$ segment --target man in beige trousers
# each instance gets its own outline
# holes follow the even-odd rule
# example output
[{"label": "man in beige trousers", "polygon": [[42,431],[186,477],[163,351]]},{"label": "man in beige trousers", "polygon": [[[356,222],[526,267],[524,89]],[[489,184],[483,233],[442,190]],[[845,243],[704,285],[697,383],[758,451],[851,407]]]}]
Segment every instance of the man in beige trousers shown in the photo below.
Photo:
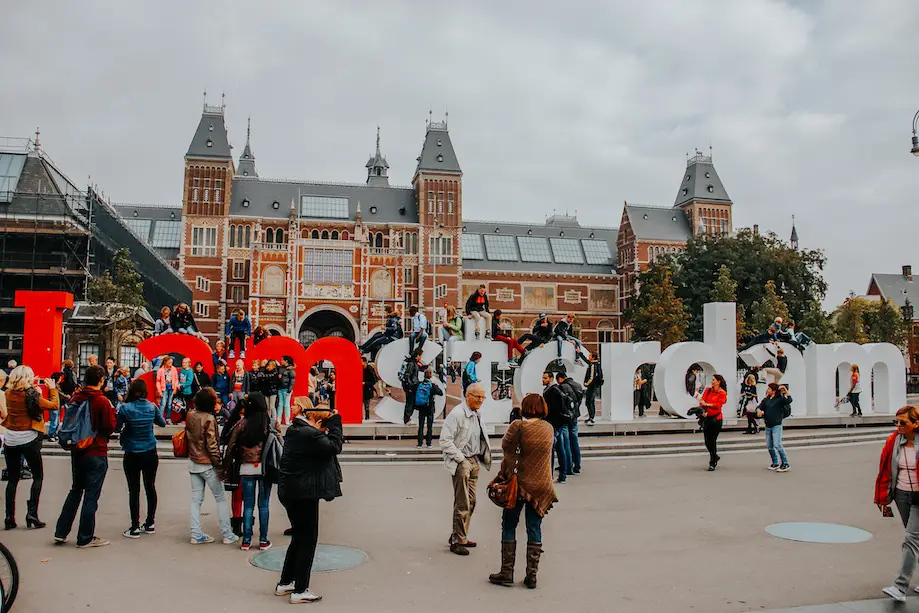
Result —
[{"label": "man in beige trousers", "polygon": [[469,386],[466,391],[465,402],[452,409],[443,424],[440,437],[440,444],[444,457],[445,465],[452,475],[454,494],[453,527],[449,542],[451,552],[458,555],[469,555],[469,548],[477,546],[475,542],[468,540],[467,533],[476,502],[476,491],[480,462],[489,471],[491,467],[491,453],[489,443],[481,422],[479,411],[486,397],[485,388],[477,383]]}]

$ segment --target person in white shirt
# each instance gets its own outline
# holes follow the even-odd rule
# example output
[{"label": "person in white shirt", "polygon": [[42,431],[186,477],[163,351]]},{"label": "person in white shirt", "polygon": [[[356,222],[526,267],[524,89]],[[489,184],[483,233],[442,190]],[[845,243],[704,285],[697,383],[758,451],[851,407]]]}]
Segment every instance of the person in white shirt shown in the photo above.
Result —
[{"label": "person in white shirt", "polygon": [[409,336],[409,355],[412,355],[417,342],[417,347],[423,347],[427,339],[427,329],[428,321],[423,312],[418,309],[418,307],[413,305],[409,310],[409,314],[411,318],[412,330]]},{"label": "person in white shirt", "polygon": [[476,489],[480,463],[484,465],[487,471],[491,469],[491,453],[488,439],[482,426],[479,410],[486,399],[485,387],[475,382],[466,389],[465,402],[451,410],[443,424],[440,437],[440,444],[444,457],[445,466],[452,476],[454,488],[453,527],[449,543],[451,552],[458,555],[469,555],[469,548],[475,547],[476,543],[468,539],[468,530],[476,502]]}]

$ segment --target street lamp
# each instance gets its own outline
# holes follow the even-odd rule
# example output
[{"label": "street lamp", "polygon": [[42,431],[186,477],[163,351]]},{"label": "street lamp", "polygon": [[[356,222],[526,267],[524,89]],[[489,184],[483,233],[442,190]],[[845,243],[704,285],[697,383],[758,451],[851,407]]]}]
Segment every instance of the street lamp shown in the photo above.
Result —
[{"label": "street lamp", "polygon": [[917,136],[917,130],[919,130],[919,111],[917,111],[913,118],[912,125],[912,144],[911,153],[915,156],[919,157],[919,136]]}]

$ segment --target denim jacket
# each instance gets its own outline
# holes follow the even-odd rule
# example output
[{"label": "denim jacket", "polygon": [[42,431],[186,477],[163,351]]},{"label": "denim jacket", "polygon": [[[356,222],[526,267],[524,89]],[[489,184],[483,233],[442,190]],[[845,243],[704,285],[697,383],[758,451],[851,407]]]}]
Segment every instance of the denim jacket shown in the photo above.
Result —
[{"label": "denim jacket", "polygon": [[115,431],[120,433],[120,443],[125,453],[140,453],[156,449],[156,441],[153,431],[154,423],[164,428],[166,424],[156,405],[145,399],[138,399],[128,403],[122,403],[118,406]]}]

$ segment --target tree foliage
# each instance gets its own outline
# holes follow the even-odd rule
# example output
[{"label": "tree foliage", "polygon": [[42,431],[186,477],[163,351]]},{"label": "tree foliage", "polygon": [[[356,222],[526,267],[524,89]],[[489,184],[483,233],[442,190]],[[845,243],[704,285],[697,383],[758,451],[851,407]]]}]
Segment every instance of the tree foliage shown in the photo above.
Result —
[{"label": "tree foliage", "polygon": [[764,286],[763,294],[761,299],[753,303],[750,317],[751,325],[755,330],[762,331],[767,330],[777,317],[781,317],[786,323],[789,319],[789,310],[784,300],[777,294],[775,282],[769,279]]},{"label": "tree foliage", "polygon": [[[703,304],[712,300],[722,267],[726,267],[732,280],[736,283],[736,302],[749,317],[751,327],[758,331],[763,331],[754,323],[753,304],[764,300],[767,282],[772,281],[776,295],[780,296],[786,307],[785,314],[775,313],[768,318],[770,324],[775,316],[791,317],[802,324],[806,315],[819,308],[827,287],[822,275],[825,258],[821,251],[793,249],[773,234],[761,235],[742,228],[735,235],[707,234],[691,238],[683,251],[667,262],[673,269],[673,280],[677,293],[692,316],[689,328],[690,338],[702,338]],[[762,311],[766,304],[760,304],[761,320],[769,314]]]},{"label": "tree foliage", "polygon": [[685,340],[690,316],[686,311],[673,283],[673,274],[669,266],[657,265],[639,275],[640,294],[626,313],[626,318],[632,322],[637,340],[659,341],[663,347]]},{"label": "tree foliage", "polygon": [[87,288],[87,298],[90,304],[103,306],[108,317],[118,320],[134,315],[145,307],[144,286],[139,274],[136,270],[127,248],[122,248],[115,253],[113,260],[112,269],[90,279]]},{"label": "tree foliage", "polygon": [[[737,283],[732,277],[729,269],[726,265],[722,264],[718,272],[718,276],[713,286],[710,299],[711,302],[736,302],[737,298]],[[736,312],[736,335],[738,343],[744,338],[750,334],[746,324],[746,310],[742,304],[735,304]]]},{"label": "tree foliage", "polygon": [[839,341],[862,343],[890,343],[904,349],[908,336],[908,325],[899,308],[891,301],[884,299],[877,301],[851,295],[834,312],[835,330]]}]

